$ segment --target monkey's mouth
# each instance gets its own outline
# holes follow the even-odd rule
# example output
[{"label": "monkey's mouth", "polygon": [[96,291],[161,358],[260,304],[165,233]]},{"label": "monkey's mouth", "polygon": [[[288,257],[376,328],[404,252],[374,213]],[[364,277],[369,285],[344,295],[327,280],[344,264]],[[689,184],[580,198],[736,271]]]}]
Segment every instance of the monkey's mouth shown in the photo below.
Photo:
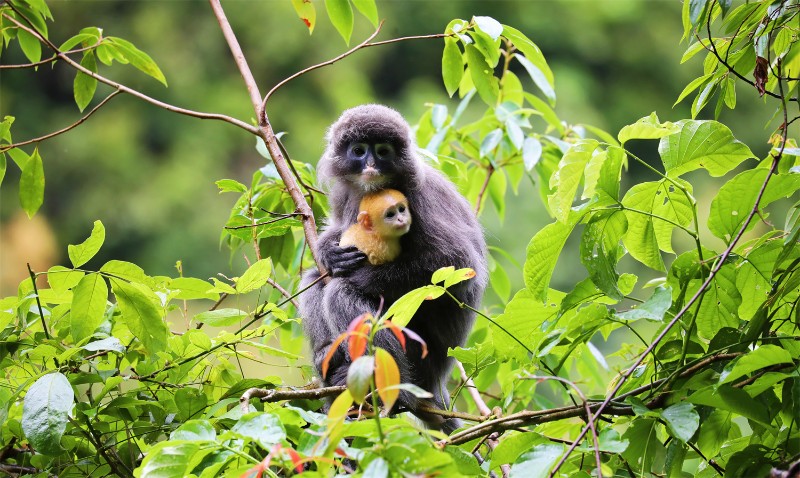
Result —
[{"label": "monkey's mouth", "polygon": [[370,168],[364,170],[358,177],[358,181],[364,190],[368,191],[379,190],[387,182],[388,178],[379,172],[377,169]]}]

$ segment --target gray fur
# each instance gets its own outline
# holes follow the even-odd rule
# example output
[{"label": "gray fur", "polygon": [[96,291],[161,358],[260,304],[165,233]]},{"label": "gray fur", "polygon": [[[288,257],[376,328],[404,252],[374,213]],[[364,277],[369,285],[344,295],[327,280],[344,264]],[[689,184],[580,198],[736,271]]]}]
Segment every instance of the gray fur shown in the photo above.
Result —
[{"label": "gray fur", "polygon": [[[365,105],[346,110],[331,127],[327,136],[328,145],[318,165],[320,178],[329,186],[330,221],[318,239],[321,264],[329,269],[331,259],[342,253],[337,243],[343,231],[356,221],[360,201],[364,193],[354,175],[345,175],[343,153],[349,143],[367,138],[394,142],[398,154],[391,171],[387,171],[383,187],[397,189],[407,196],[415,220],[409,232],[401,238],[401,254],[392,262],[376,266],[362,260],[346,277],[337,277],[326,285],[320,282],[300,296],[300,307],[306,333],[314,353],[314,363],[318,371],[330,343],[346,329],[351,320],[367,311],[375,313],[383,296],[384,310],[406,292],[428,284],[434,271],[444,266],[469,267],[475,270],[476,277],[450,289],[459,299],[473,307],[479,307],[488,278],[485,243],[482,230],[468,202],[457,191],[452,183],[418,156],[411,128],[398,112],[381,105]],[[444,408],[450,406],[446,385],[454,362],[446,356],[448,347],[463,346],[474,323],[475,315],[446,296],[433,301],[425,301],[408,326],[426,341],[430,355],[420,359],[420,347],[413,341],[407,340],[407,352],[403,352],[397,340],[388,332],[377,336],[378,345],[389,350],[397,360],[403,381],[409,381],[434,394],[433,405]],[[344,384],[349,359],[343,346],[331,362],[325,382],[330,385]],[[461,424],[458,420],[442,421],[440,417],[420,416],[431,425],[450,433]],[[411,394],[401,393],[400,403],[413,411],[418,402]],[[319,277],[318,270],[309,270],[302,280],[301,288]]]}]

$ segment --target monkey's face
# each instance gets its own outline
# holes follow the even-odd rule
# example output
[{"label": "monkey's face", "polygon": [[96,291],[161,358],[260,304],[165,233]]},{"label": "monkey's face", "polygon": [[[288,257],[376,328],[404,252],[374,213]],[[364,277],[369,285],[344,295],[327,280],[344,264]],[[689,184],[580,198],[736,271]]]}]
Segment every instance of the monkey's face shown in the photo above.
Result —
[{"label": "monkey's face", "polygon": [[411,217],[407,202],[401,201],[388,206],[384,211],[381,220],[377,223],[382,224],[382,236],[387,237],[399,237],[405,234],[409,231],[411,223]]},{"label": "monkey's face", "polygon": [[376,191],[382,188],[390,181],[396,172],[396,163],[397,155],[395,145],[377,140],[366,139],[361,141],[353,141],[346,144],[343,156],[345,169],[344,173],[353,183],[358,184],[364,192]]}]

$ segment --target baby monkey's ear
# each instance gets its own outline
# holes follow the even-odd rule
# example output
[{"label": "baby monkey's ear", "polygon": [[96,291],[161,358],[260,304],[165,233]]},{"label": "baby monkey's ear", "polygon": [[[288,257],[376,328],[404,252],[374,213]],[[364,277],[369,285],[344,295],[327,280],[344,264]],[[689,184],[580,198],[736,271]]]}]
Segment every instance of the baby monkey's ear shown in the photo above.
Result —
[{"label": "baby monkey's ear", "polygon": [[373,228],[373,224],[367,211],[360,211],[357,217],[357,221],[362,227],[366,231],[371,232]]}]

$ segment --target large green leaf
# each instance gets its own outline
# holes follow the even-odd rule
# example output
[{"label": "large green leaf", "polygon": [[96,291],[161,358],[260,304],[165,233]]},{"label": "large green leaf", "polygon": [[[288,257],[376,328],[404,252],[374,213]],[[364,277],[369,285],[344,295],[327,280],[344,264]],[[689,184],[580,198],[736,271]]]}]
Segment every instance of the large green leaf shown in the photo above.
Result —
[{"label": "large green leaf", "polygon": [[442,76],[448,95],[452,96],[457,91],[464,72],[464,65],[462,55],[455,39],[451,37],[445,37],[445,45],[442,58]]},{"label": "large green leaf", "polygon": [[741,296],[736,287],[736,273],[735,266],[731,264],[725,264],[719,271],[711,283],[702,299],[700,306],[696,314],[696,323],[699,336],[710,341],[723,327],[739,328],[739,318],[737,314],[738,308],[741,301]]},{"label": "large green leaf", "polygon": [[[79,110],[83,111],[93,98],[97,87],[97,80],[94,78],[82,72],[78,71],[73,84],[74,97]],[[93,72],[97,73],[97,66],[94,53],[91,50],[84,53],[83,58],[80,65]]]},{"label": "large green leaf", "polygon": [[63,451],[60,441],[66,429],[70,413],[73,408],[74,391],[66,376],[59,372],[54,372],[43,376],[34,382],[28,390],[24,398],[21,424],[23,432],[36,452],[48,455],[56,455]]},{"label": "large green leaf", "polygon": [[680,132],[661,138],[659,145],[659,152],[668,176],[677,177],[687,172],[702,168],[706,169],[712,176],[722,176],[730,171],[743,161],[755,157],[747,146],[736,140],[728,127],[715,121],[685,120],[677,123],[681,127]]},{"label": "large green leaf", "polygon": [[645,302],[625,312],[616,314],[617,317],[624,320],[630,320],[647,319],[657,321],[663,321],[665,314],[672,304],[672,289],[668,286],[659,286],[654,291],[652,296]]},{"label": "large green leaf", "polygon": [[[394,324],[400,327],[405,327],[419,308],[423,301],[436,299],[442,296],[446,292],[444,288],[437,286],[430,285],[409,291],[392,304],[392,305],[386,312],[384,316],[387,319],[391,319]],[[360,313],[369,312],[367,311],[354,311],[353,319]]]},{"label": "large green leaf", "polygon": [[699,426],[700,417],[692,404],[687,402],[681,402],[667,408],[661,412],[661,417],[665,420],[672,435],[685,443],[690,440]]},{"label": "large green leaf", "polygon": [[550,224],[541,229],[531,240],[527,247],[525,264],[523,270],[523,275],[527,289],[531,292],[534,297],[543,302],[546,298],[549,284],[559,256],[571,232],[582,216],[578,212],[573,212],[566,223],[559,221]]},{"label": "large green leaf", "polygon": [[[738,232],[754,207],[760,190],[769,171],[763,167],[742,172],[722,186],[719,192],[712,202],[709,215],[708,226],[712,233],[723,240],[730,241]],[[775,175],[771,177],[763,196],[759,204],[760,209],[783,197],[788,197],[800,189],[800,174],[790,173]],[[755,225],[755,221],[751,221],[747,228],[749,230]]]},{"label": "large green leaf", "polygon": [[564,450],[564,445],[549,443],[551,444],[542,444],[535,447],[530,451],[520,456],[516,463],[512,465],[509,475],[510,478],[527,478],[548,477],[550,469],[560,457]]},{"label": "large green leaf", "polygon": [[353,12],[349,0],[325,0],[325,4],[328,15],[332,23],[336,29],[343,38],[348,45],[353,30],[354,20]]},{"label": "large green leaf", "polygon": [[524,57],[533,69],[526,68],[539,89],[545,94],[551,104],[554,104],[556,99],[554,87],[554,79],[552,71],[548,65],[544,56],[538,46],[520,31],[507,25],[503,25],[503,36],[510,40],[515,47],[524,54]]},{"label": "large green leaf", "polygon": [[94,257],[101,247],[105,239],[105,230],[101,221],[95,220],[92,231],[89,237],[83,243],[76,245],[68,245],[68,255],[74,268],[80,267]]},{"label": "large green leaf", "polygon": [[555,192],[548,197],[550,209],[557,220],[563,223],[568,221],[570,213],[584,170],[592,155],[600,144],[594,140],[582,140],[571,147],[563,156],[559,163],[556,172],[551,176],[550,186]]},{"label": "large green leaf", "polygon": [[673,134],[681,130],[680,124],[669,122],[661,123],[658,118],[655,111],[648,116],[641,118],[634,124],[625,126],[619,131],[618,138],[622,145],[631,139],[659,139]]},{"label": "large green leaf", "polygon": [[353,3],[358,11],[362,14],[377,28],[379,20],[378,11],[374,0],[352,0]]},{"label": "large green leaf", "polygon": [[264,449],[269,450],[273,445],[281,443],[286,437],[286,433],[278,417],[272,414],[263,412],[252,412],[242,416],[236,424],[232,427],[231,431],[237,436],[250,439],[256,442]]},{"label": "large green leaf", "polygon": [[22,169],[19,185],[19,195],[20,205],[29,217],[33,217],[43,203],[45,182],[42,159],[37,148],[29,158]]},{"label": "large green leaf", "polygon": [[132,65],[144,73],[154,78],[166,86],[167,82],[165,77],[160,69],[150,56],[140,50],[130,42],[121,38],[115,37],[107,37],[106,39],[108,45],[113,45],[118,52]]},{"label": "large green leaf", "polygon": [[236,288],[237,292],[242,293],[250,292],[259,288],[266,284],[271,273],[272,267],[271,259],[267,258],[258,261],[250,266],[241,277],[238,278],[236,282]]},{"label": "large green leaf", "polygon": [[197,454],[200,450],[204,443],[193,441],[165,441],[158,444],[147,453],[139,468],[136,469],[135,476],[143,478],[183,478],[189,475],[191,471],[190,467],[190,463],[196,463]]},{"label": "large green leaf", "polygon": [[734,381],[745,375],[764,368],[783,363],[793,363],[793,358],[789,351],[776,345],[769,344],[765,344],[739,358],[734,362],[725,368],[720,375],[720,383],[729,383]]},{"label": "large green leaf", "polygon": [[543,324],[555,319],[559,312],[559,304],[564,294],[557,291],[551,290],[546,302],[535,296],[526,288],[517,293],[507,305],[503,313],[494,319],[491,327],[493,340],[497,357],[502,360],[515,359],[523,361],[529,360],[529,353],[539,351],[539,346],[545,337],[545,332],[541,330]]},{"label": "large green leaf", "polygon": [[768,411],[762,406],[745,391],[726,384],[718,387],[709,386],[694,393],[687,398],[688,401],[697,405],[705,405],[717,410],[726,410],[741,415],[764,425],[769,425]]},{"label": "large green leaf", "polygon": [[736,286],[742,297],[742,301],[737,313],[745,320],[751,319],[767,298],[772,285],[771,279],[774,266],[782,248],[782,240],[771,240],[752,248],[751,248],[738,268],[736,276]]},{"label": "large green leaf", "polygon": [[73,295],[70,316],[70,333],[73,339],[77,343],[92,335],[95,330],[102,323],[105,311],[108,295],[108,288],[101,274],[93,273],[83,277],[73,290]]},{"label": "large green leaf", "polygon": [[615,267],[622,254],[620,241],[627,229],[627,220],[624,211],[618,210],[609,213],[595,216],[585,228],[581,237],[580,252],[580,260],[586,268],[593,283],[605,294],[617,301],[622,300],[623,296],[617,284],[619,277]]},{"label": "large green leaf", "polygon": [[139,284],[125,282],[112,277],[111,282],[113,292],[116,297],[118,305],[122,313],[122,317],[129,330],[140,340],[149,353],[154,355],[159,352],[165,350],[167,343],[168,330],[162,315],[161,308],[157,306],[158,300],[154,293],[147,288]]}]

